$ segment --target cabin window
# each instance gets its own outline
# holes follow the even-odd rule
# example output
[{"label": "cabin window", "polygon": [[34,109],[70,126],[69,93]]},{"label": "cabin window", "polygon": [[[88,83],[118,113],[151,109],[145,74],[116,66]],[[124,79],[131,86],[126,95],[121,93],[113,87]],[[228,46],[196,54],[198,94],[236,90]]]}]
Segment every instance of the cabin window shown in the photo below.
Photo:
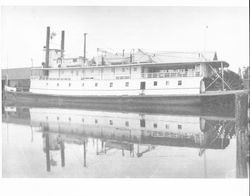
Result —
[{"label": "cabin window", "polygon": [[73,62],[77,62],[77,59],[75,58],[73,58]]},{"label": "cabin window", "polygon": [[84,118],[82,118],[82,122],[84,122]]},{"label": "cabin window", "polygon": [[69,116],[68,120],[71,121],[71,118]]},{"label": "cabin window", "polygon": [[157,86],[157,81],[154,81],[154,86]]},{"label": "cabin window", "polygon": [[125,85],[127,88],[129,86],[129,82],[126,82]]},{"label": "cabin window", "polygon": [[134,71],[137,71],[137,68],[135,66]]},{"label": "cabin window", "polygon": [[113,121],[111,119],[109,122],[110,125],[113,125]]},{"label": "cabin window", "polygon": [[110,83],[110,87],[113,87],[113,83],[111,81]]},{"label": "cabin window", "polygon": [[178,85],[182,85],[182,81],[180,79],[178,82]]},{"label": "cabin window", "polygon": [[82,83],[82,87],[84,87],[84,83]]},{"label": "cabin window", "polygon": [[169,129],[169,125],[167,123],[165,126],[166,129]]},{"label": "cabin window", "polygon": [[169,81],[166,81],[166,86],[169,85]]},{"label": "cabin window", "polygon": [[95,83],[95,87],[99,86],[98,85],[98,83]]},{"label": "cabin window", "polygon": [[153,126],[155,127],[153,128],[157,128],[157,124],[155,122]]},{"label": "cabin window", "polygon": [[98,122],[98,121],[99,120],[95,119],[95,124],[99,123]]},{"label": "cabin window", "polygon": [[122,68],[122,72],[125,72],[125,68]]},{"label": "cabin window", "polygon": [[59,120],[59,117],[57,115],[57,120]]},{"label": "cabin window", "polygon": [[71,74],[73,74],[73,70],[71,70]]},{"label": "cabin window", "polygon": [[179,130],[182,129],[182,125],[178,125],[178,128]]},{"label": "cabin window", "polygon": [[129,122],[127,120],[125,123],[126,128],[127,127],[129,126]]},{"label": "cabin window", "polygon": [[114,73],[115,72],[115,68],[112,68],[111,71],[112,72]]},{"label": "cabin window", "polygon": [[48,86],[48,83],[46,83],[46,86]]},{"label": "cabin window", "polygon": [[141,119],[140,121],[140,125],[141,127],[145,127],[145,119]]},{"label": "cabin window", "polygon": [[83,69],[82,71],[83,75],[85,71]]},{"label": "cabin window", "polygon": [[91,69],[91,73],[94,73],[94,69]]},{"label": "cabin window", "polygon": [[59,86],[59,83],[57,83],[57,86]]},{"label": "cabin window", "polygon": [[69,83],[69,88],[71,85],[71,83]]}]

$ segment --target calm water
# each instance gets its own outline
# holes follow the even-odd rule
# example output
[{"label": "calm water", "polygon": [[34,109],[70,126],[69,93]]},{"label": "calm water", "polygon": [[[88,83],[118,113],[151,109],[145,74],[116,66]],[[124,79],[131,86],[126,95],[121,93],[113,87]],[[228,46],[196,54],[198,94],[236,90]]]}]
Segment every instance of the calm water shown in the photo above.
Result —
[{"label": "calm water", "polygon": [[159,113],[149,113],[94,110],[55,108],[37,108],[11,107],[3,107],[2,139],[3,143],[3,177],[131,177],[200,178],[224,178],[247,177],[246,161],[241,158],[237,136],[237,128],[234,114],[217,116],[202,114],[182,114],[173,112]]}]

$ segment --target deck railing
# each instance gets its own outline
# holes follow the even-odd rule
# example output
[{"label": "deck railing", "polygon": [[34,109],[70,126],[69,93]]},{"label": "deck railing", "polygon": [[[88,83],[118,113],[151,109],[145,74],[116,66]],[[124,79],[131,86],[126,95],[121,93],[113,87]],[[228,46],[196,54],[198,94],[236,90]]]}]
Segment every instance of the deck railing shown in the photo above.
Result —
[{"label": "deck railing", "polygon": [[142,73],[141,76],[143,78],[165,78],[180,77],[198,77],[200,76],[200,72],[184,73],[167,73],[155,72],[153,73]]},{"label": "deck railing", "polygon": [[[156,72],[152,73],[143,73],[141,74],[141,78],[165,78],[182,77],[201,77],[200,72],[186,73],[167,73]],[[95,79],[95,77],[86,77],[68,78],[62,78],[64,77],[58,78],[53,78],[46,76],[31,76],[31,79],[36,80],[82,80]],[[132,76],[134,77],[128,76],[129,75],[124,76],[118,75],[120,76],[114,76],[114,79],[119,80],[123,79],[140,78],[138,77]]]}]

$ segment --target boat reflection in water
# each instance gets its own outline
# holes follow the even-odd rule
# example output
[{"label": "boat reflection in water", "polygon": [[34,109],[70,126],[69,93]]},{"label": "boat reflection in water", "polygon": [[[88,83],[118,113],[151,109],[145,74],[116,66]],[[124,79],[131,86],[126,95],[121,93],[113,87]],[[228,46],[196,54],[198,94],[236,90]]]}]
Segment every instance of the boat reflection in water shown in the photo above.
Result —
[{"label": "boat reflection in water", "polygon": [[[154,114],[132,113],[127,113],[107,111],[82,110],[54,108],[32,108],[28,109],[22,109],[22,116],[26,116],[32,128],[42,134],[43,146],[43,152],[45,153],[46,167],[47,171],[52,171],[52,167],[60,165],[65,168],[67,164],[67,156],[73,156],[67,153],[67,145],[72,145],[82,146],[80,151],[77,152],[81,154],[81,163],[84,167],[89,168],[99,160],[92,157],[101,157],[105,156],[109,159],[113,156],[114,152],[120,151],[120,156],[132,159],[140,159],[146,155],[155,151],[161,147],[169,147],[197,149],[195,156],[205,159],[206,154],[206,150],[221,150],[226,148],[230,145],[230,140],[235,134],[235,123],[234,118],[230,118],[202,116],[183,116],[171,114]],[[5,111],[5,117],[8,116],[8,121],[13,123],[16,114],[11,111]],[[110,162],[110,167],[114,166],[115,162]],[[88,156],[91,156],[91,161],[88,163]]]}]

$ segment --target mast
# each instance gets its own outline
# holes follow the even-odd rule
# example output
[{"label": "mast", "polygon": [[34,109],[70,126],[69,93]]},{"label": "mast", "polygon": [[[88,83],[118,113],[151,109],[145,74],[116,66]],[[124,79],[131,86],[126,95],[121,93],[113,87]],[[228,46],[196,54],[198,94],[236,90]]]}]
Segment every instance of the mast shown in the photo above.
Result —
[{"label": "mast", "polygon": [[85,65],[86,59],[86,37],[87,33],[84,33],[84,56],[83,61]]}]

